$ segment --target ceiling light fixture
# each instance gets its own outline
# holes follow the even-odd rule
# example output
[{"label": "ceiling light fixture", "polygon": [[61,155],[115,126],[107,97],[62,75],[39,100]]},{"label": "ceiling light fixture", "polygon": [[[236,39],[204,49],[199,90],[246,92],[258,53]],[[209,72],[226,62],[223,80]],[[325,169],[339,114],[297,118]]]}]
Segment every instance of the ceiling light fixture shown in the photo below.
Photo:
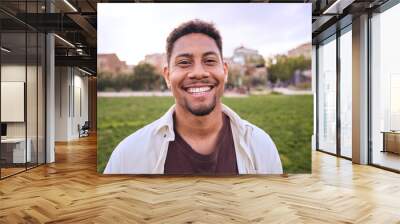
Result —
[{"label": "ceiling light fixture", "polygon": [[79,55],[83,55],[84,54],[83,49],[79,48],[77,48],[76,51],[78,54]]},{"label": "ceiling light fixture", "polygon": [[7,53],[10,53],[12,51],[6,48],[2,47],[1,46],[1,51],[3,51]]},{"label": "ceiling light fixture", "polygon": [[56,37],[68,45],[74,48],[75,48],[75,45],[74,45],[65,39],[60,36],[56,34],[54,34],[55,36]]},{"label": "ceiling light fixture", "polygon": [[78,71],[79,70],[84,73],[90,76],[93,75],[87,71],[84,70],[78,67]]},{"label": "ceiling light fixture", "polygon": [[337,14],[342,14],[344,9],[353,3],[356,0],[337,0],[325,10],[324,11],[322,14],[326,15],[330,14],[334,14],[339,15]]},{"label": "ceiling light fixture", "polygon": [[71,3],[66,0],[63,1],[73,10],[73,11],[78,12],[78,11]]}]

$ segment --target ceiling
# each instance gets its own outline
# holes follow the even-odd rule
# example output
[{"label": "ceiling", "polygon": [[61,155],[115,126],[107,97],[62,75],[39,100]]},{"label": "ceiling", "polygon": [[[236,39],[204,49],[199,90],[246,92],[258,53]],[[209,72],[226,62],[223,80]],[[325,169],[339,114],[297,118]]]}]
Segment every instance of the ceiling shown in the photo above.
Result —
[{"label": "ceiling", "polygon": [[[42,1],[0,0],[0,21],[2,33],[3,46],[8,45],[6,47],[14,50],[3,57],[3,60],[11,60],[15,62],[22,59],[27,52],[27,58],[33,57],[30,52],[34,55],[35,47],[29,43],[25,53],[25,31],[37,33],[50,32],[57,34],[55,38],[55,60],[56,66],[78,66],[92,74],[96,74],[97,40],[96,28],[97,26],[97,1],[89,0],[54,0]],[[28,34],[28,40],[33,36]]]},{"label": "ceiling", "polygon": [[[156,2],[178,2],[161,0],[157,1],[137,0],[47,0],[47,6],[45,0],[26,1],[16,0],[0,0],[0,17],[2,32],[11,32],[15,33],[23,31],[26,29],[34,31],[45,32],[54,32],[59,36],[55,40],[56,65],[60,65],[79,66],[96,74],[97,40],[97,3]],[[242,1],[240,2],[299,3],[312,3],[312,32],[313,42],[315,43],[335,32],[338,26],[345,26],[351,23],[352,17],[366,11],[371,10],[385,3],[388,0],[268,0],[270,1],[255,0],[253,1]],[[193,0],[190,2],[204,2],[199,0]],[[217,2],[233,2],[221,0]],[[15,40],[19,40],[18,36]]]},{"label": "ceiling", "polygon": [[351,24],[353,17],[359,16],[360,14],[372,12],[377,8],[389,0],[313,0],[312,3],[312,32],[313,44],[316,44],[334,34],[339,30]]}]

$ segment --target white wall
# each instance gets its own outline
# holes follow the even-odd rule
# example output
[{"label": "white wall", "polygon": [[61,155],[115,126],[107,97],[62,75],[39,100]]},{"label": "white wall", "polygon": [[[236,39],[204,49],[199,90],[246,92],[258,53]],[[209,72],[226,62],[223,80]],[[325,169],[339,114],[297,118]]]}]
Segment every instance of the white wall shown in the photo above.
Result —
[{"label": "white wall", "polygon": [[68,141],[68,119],[69,115],[68,110],[69,106],[68,99],[69,101],[68,90],[70,81],[70,77],[68,74],[68,67],[56,67],[55,70],[55,141]]},{"label": "white wall", "polygon": [[[26,82],[25,78],[26,72],[26,68],[29,75],[32,72],[36,73],[36,67],[30,66],[25,67],[25,65],[1,65],[1,81],[5,82],[10,81]],[[7,122],[7,133],[8,137],[25,137],[25,122]],[[28,96],[27,102],[29,103],[34,100],[31,98],[36,98],[36,89],[27,88],[27,98]],[[28,113],[28,122],[33,120],[32,114],[36,120],[36,114]],[[36,82],[32,83],[29,85],[36,85]],[[1,110],[7,110],[7,108],[1,108]],[[28,125],[28,128],[32,127],[32,125]],[[29,82],[33,82],[30,79]]]},{"label": "white wall", "polygon": [[[25,134],[29,140],[32,153],[32,162],[36,162],[37,158],[39,163],[44,163],[44,144],[45,146],[44,137],[44,127],[45,123],[44,118],[44,86],[42,68],[38,66],[15,64],[3,64],[1,68],[2,87],[5,82],[16,82],[25,83],[26,89],[26,100],[24,100],[24,87],[14,90],[23,95],[21,98],[22,102],[15,101],[10,103],[19,104],[21,105],[17,108],[13,108],[9,106],[3,107],[1,108],[2,114],[7,113],[20,113],[21,120],[16,122],[7,122],[7,137],[12,138],[24,138]],[[2,99],[7,98],[7,94],[12,94],[9,92],[7,93],[6,89],[2,89]],[[25,111],[26,113],[26,121],[25,118]]]},{"label": "white wall", "polygon": [[56,83],[55,104],[56,128],[55,141],[67,141],[79,138],[78,127],[78,123],[81,127],[88,118],[88,78],[84,76],[80,71],[75,68],[69,67],[56,67]]}]

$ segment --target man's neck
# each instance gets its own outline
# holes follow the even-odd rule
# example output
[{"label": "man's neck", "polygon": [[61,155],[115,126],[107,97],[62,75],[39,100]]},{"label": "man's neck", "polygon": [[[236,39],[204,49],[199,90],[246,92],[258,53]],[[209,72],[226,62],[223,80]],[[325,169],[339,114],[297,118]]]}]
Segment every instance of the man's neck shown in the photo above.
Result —
[{"label": "man's neck", "polygon": [[189,134],[200,137],[204,137],[212,133],[218,132],[222,126],[223,122],[222,117],[222,111],[221,104],[217,104],[214,109],[210,114],[202,116],[198,116],[194,115],[181,107],[177,106],[175,112],[175,123],[176,127],[175,128],[179,133],[184,135]]},{"label": "man's neck", "polygon": [[197,116],[192,114],[188,111],[181,107],[177,105],[175,111],[175,128],[180,135],[192,146],[194,150],[202,154],[207,154],[211,152],[210,150],[206,149],[194,148],[193,146],[198,144],[200,142],[204,143],[208,140],[214,140],[223,126],[223,116],[221,103],[218,103],[210,114],[202,116]]}]

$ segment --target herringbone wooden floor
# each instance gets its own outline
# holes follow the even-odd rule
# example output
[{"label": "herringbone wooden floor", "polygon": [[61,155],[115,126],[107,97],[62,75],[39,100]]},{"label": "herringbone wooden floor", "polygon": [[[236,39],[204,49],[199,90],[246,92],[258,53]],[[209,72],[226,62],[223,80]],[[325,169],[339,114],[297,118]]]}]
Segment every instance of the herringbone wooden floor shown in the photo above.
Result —
[{"label": "herringbone wooden floor", "polygon": [[134,176],[101,176],[96,173],[96,138],[90,137],[80,141],[56,145],[56,163],[39,167],[21,174],[0,181],[0,223],[173,223],[343,223],[400,223],[400,175],[368,166],[353,165],[351,162],[318,152],[313,152],[313,175],[265,176],[216,177],[170,177],[160,176],[156,177]]}]

